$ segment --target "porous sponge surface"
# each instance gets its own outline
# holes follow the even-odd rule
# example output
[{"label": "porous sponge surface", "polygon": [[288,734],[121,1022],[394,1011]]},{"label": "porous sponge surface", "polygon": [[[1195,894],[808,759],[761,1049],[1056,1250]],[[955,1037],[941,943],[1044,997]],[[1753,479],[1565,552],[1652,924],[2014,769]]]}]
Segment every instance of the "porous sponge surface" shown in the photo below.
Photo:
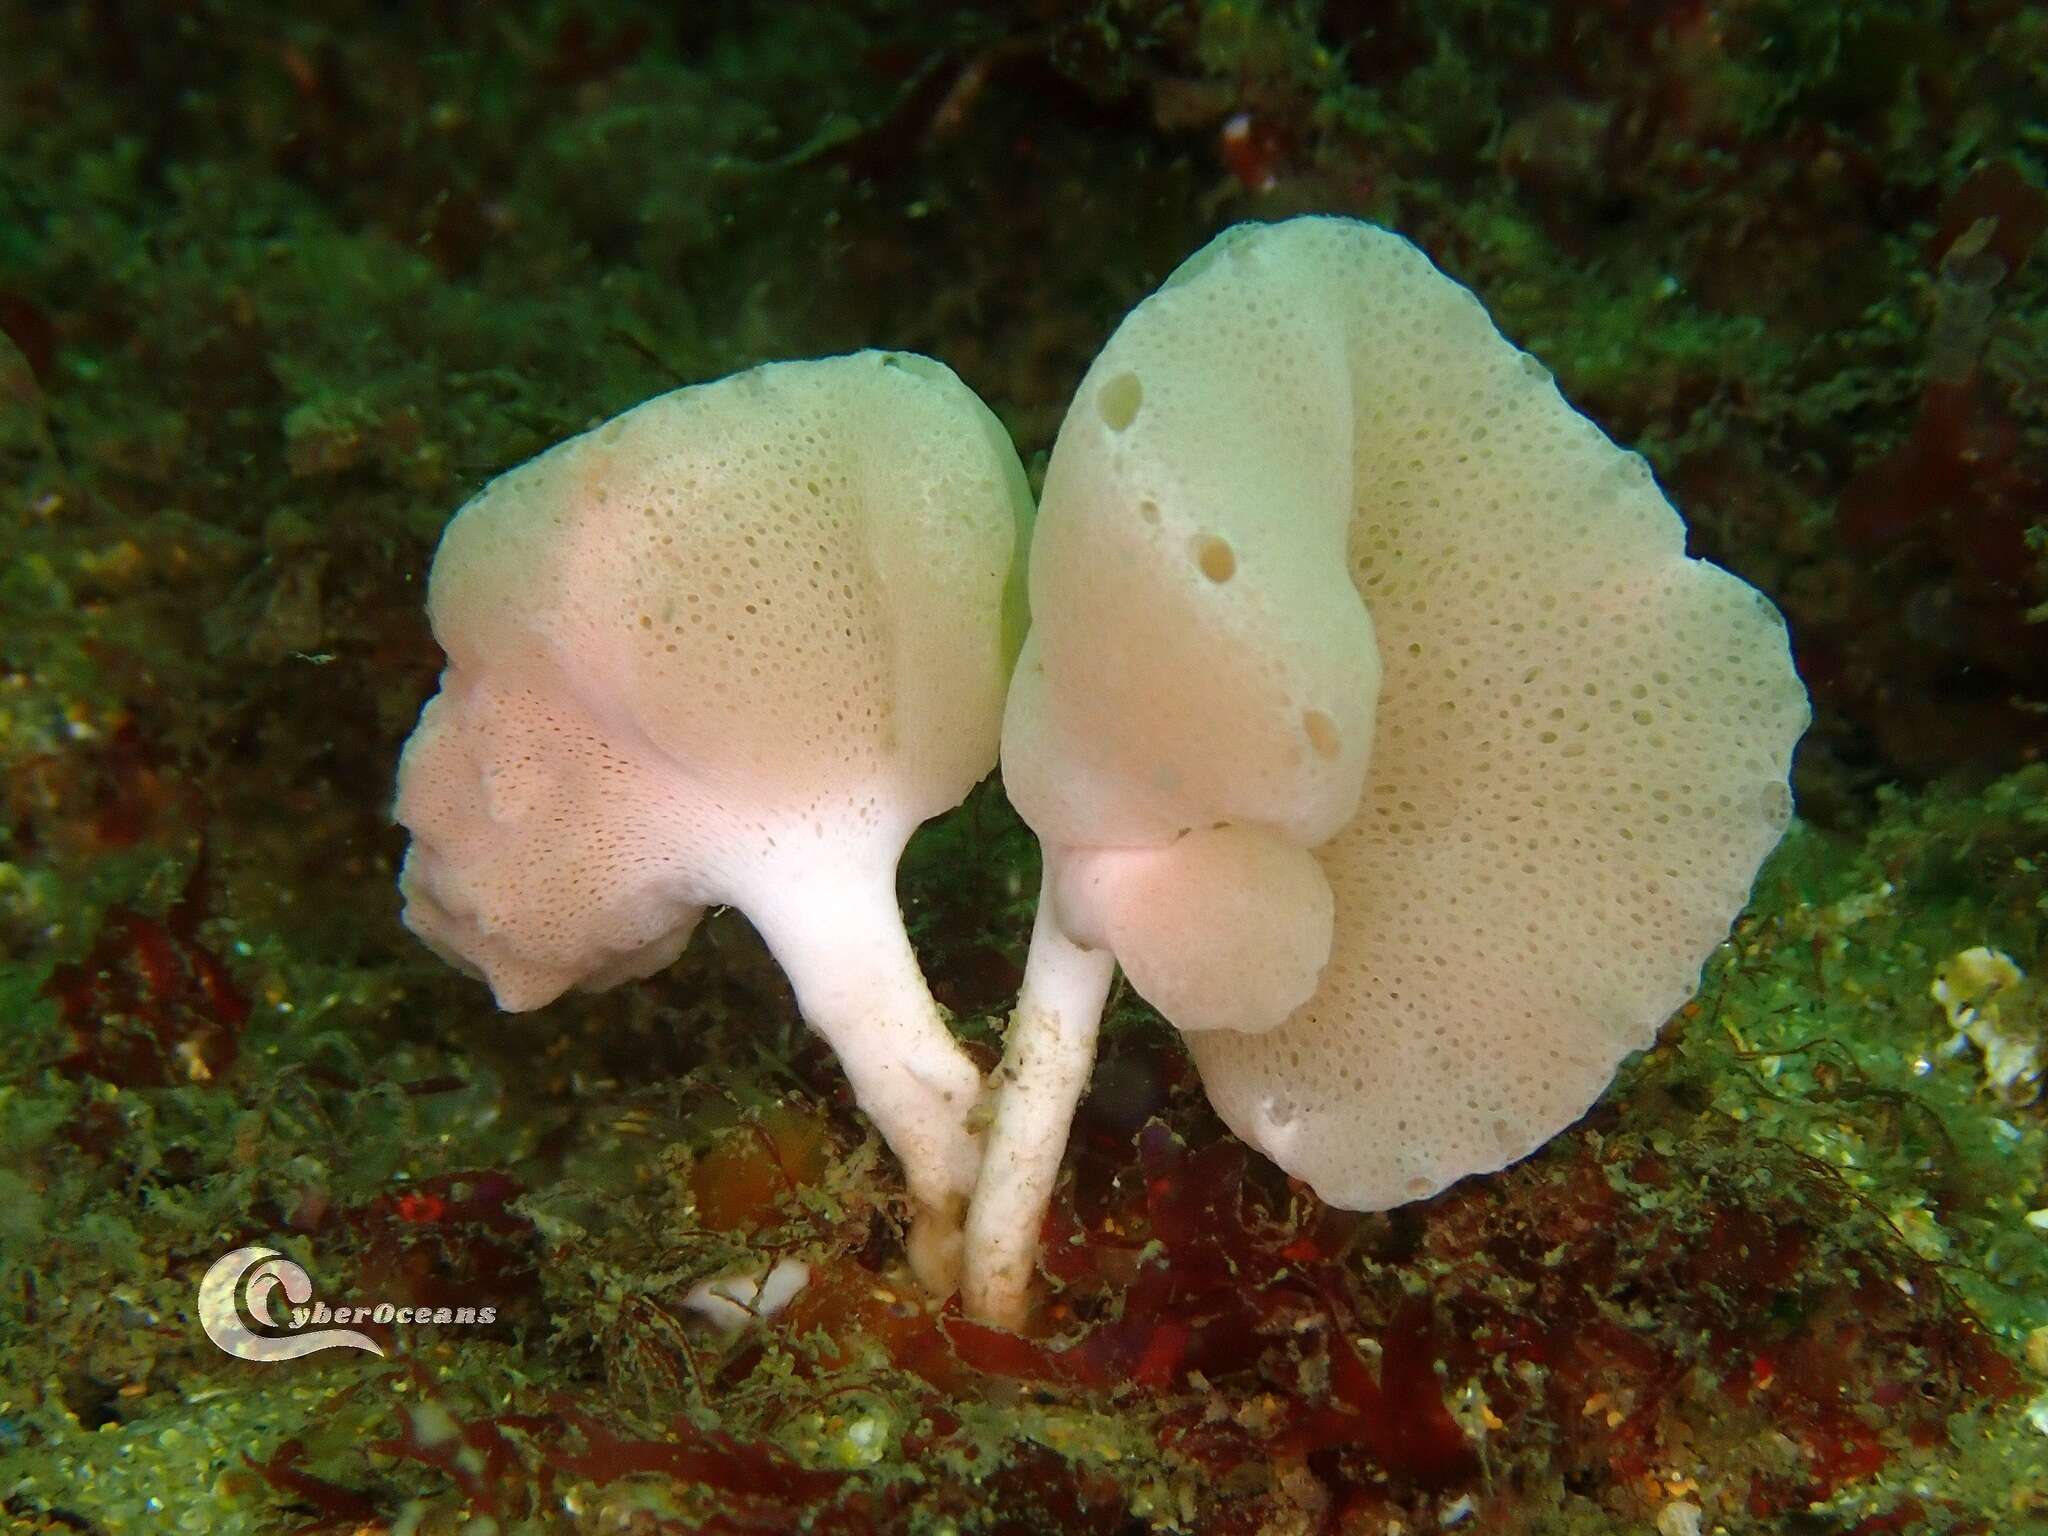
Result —
[{"label": "porous sponge surface", "polygon": [[672,960],[706,903],[756,901],[782,870],[893,860],[915,824],[955,803],[993,763],[1006,671],[1001,600],[1028,497],[1014,453],[984,406],[940,364],[900,354],[866,354],[768,367],[656,398],[496,479],[451,522],[435,561],[428,608],[450,664],[401,765],[397,815],[415,834],[404,877],[408,923],[441,952],[486,974],[506,1007],[536,1007],[572,984],[604,984]]},{"label": "porous sponge surface", "polygon": [[[1361,796],[1315,854],[1336,896],[1332,956],[1310,1001],[1268,1033],[1210,1030],[1188,1037],[1212,1100],[1234,1129],[1338,1205],[1393,1206],[1520,1157],[1585,1111],[1627,1051],[1643,1047],[1689,994],[1789,817],[1788,762],[1809,714],[1777,612],[1736,576],[1684,555],[1684,527],[1639,456],[1622,451],[1564,401],[1541,366],[1500,335],[1475,299],[1399,236],[1352,221],[1316,218],[1226,232],[1126,321],[1143,346],[1111,341],[1082,392],[1127,373],[1161,410],[1152,451],[1218,442],[1269,415],[1272,442],[1323,441],[1331,402],[1342,402],[1343,577],[1370,612],[1376,652],[1355,663],[1378,681]],[[1289,505],[1270,495],[1256,514],[1225,510],[1218,496],[1247,494],[1200,452],[1157,497],[1162,527],[1151,580],[1177,593],[1192,589],[1170,559],[1200,560],[1200,541],[1220,529],[1237,559],[1228,594],[1255,583],[1285,534]],[[1088,520],[1115,515],[1114,498],[1056,502],[1057,452],[1040,526],[1089,543]],[[1040,624],[1063,602],[1044,566],[1033,573]],[[1086,678],[1048,667],[1042,690],[1086,692]],[[1212,710],[1208,734],[1229,740],[1240,722]],[[1319,505],[1300,547],[1327,546]],[[1169,733],[1149,745],[1167,754],[1196,748]],[[1160,684],[1198,693],[1208,680],[1196,674]],[[1006,767],[1038,743],[1005,741]],[[1208,806],[1182,803],[1182,822],[1199,825]]]},{"label": "porous sponge surface", "polygon": [[1377,677],[1372,619],[1343,568],[1350,521],[1352,410],[1341,335],[1314,306],[1285,293],[1235,292],[1244,310],[1172,284],[1131,313],[1084,380],[1055,445],[1031,553],[1032,623],[1008,706],[1003,774],[1012,799],[1044,840],[1061,845],[1151,846],[1220,820],[1274,826],[1306,846],[1326,840],[1355,809],[1369,755]]}]

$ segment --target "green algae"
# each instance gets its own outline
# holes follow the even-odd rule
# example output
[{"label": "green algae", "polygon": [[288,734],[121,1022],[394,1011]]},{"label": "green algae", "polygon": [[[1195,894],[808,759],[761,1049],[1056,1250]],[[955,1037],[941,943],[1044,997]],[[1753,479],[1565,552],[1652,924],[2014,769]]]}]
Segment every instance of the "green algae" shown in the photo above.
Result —
[{"label": "green algae", "polygon": [[[803,1322],[732,1344],[684,1321],[674,1303],[692,1280],[784,1252],[826,1263],[893,1240],[892,1175],[878,1143],[833,1096],[831,1064],[809,1051],[750,934],[716,933],[659,1013],[699,1054],[622,1082],[606,1061],[629,1017],[505,1043],[478,1032],[428,1044],[390,1026],[408,996],[274,954],[234,1072],[223,1084],[128,1090],[47,1070],[62,1026],[42,962],[11,962],[3,979],[24,1027],[11,1032],[0,1130],[19,1197],[8,1205],[8,1420],[19,1442],[0,1462],[19,1509],[74,1511],[106,1530],[145,1529],[203,1508],[214,1529],[272,1529],[296,1500],[250,1470],[288,1440],[303,1443],[306,1468],[384,1509],[461,1510],[467,1495],[398,1453],[408,1404],[429,1398],[466,1426],[550,1412],[565,1391],[623,1435],[672,1438],[677,1423],[852,1480],[832,1508],[886,1499],[883,1528],[984,1529],[950,1508],[954,1492],[1048,1453],[1073,1484],[1161,1529],[1205,1530],[1229,1505],[1293,1497],[1257,1468],[1214,1482],[1158,1432],[1191,1402],[1241,1416],[1261,1400],[1187,1378],[1163,1393],[1063,1382],[1024,1391],[949,1363],[939,1392],[900,1328],[852,1310],[856,1326]],[[1975,1058],[1943,1050],[1952,1028],[1927,991],[1941,959],[1975,943],[2036,954],[2048,887],[2040,876],[2043,773],[2034,768],[1974,795],[1893,796],[1865,838],[1796,829],[1759,881],[1758,898],[1663,1045],[1635,1061],[1595,1117],[1526,1165],[1538,1181],[1597,1166],[1626,1211],[1701,1242],[1724,1207],[1762,1206],[1811,1223],[1816,1271],[1863,1271],[1981,1323],[2015,1357],[2048,1322],[2048,1238],[2025,1219],[2038,1201],[2045,1129],[2037,1106],[1991,1096]],[[214,1352],[190,1325],[198,1269],[241,1234],[277,1239],[314,1274],[324,1297],[412,1271],[392,1258],[415,1245],[387,1198],[468,1169],[507,1169],[527,1184],[501,1237],[470,1224],[419,1239],[449,1244],[432,1268],[491,1287],[509,1324],[485,1337],[415,1329],[400,1363],[331,1355],[293,1366],[251,1367]],[[1916,1499],[1953,1512],[2003,1507],[2048,1476],[2048,1445],[2027,1418],[2034,1387],[1962,1391],[1945,1450],[1900,1443],[1875,1475],[1849,1481],[1825,1500],[1843,1528]],[[690,1180],[696,1162],[767,1115],[794,1113],[825,1128],[823,1175],[782,1190],[745,1232],[706,1230]],[[1686,1397],[1660,1473],[1733,1516],[1756,1464],[1754,1405],[1706,1415]],[[1512,1467],[1529,1529],[1572,1530],[1643,1506],[1639,1492],[1588,1499],[1556,1481],[1558,1448],[1522,1420],[1490,1437],[1496,1500]],[[1612,1255],[1565,1227],[1545,1265],[1620,1297],[1660,1245]],[[593,1508],[664,1498],[701,1517],[727,1495],[677,1478],[562,1484],[558,1497]],[[1810,1283],[1754,1315],[1747,1300],[1686,1303],[1780,1348],[1806,1338]],[[1620,1322],[1712,1373],[1726,1366],[1701,1338],[1673,1337],[1679,1298],[1636,1293]],[[1353,1259],[1399,1288],[1473,1284],[1470,1258]],[[1145,1010],[1127,1000],[1112,1025],[1111,1061],[1169,1045]],[[1507,1410],[1520,1375],[1482,1372],[1445,1388]],[[906,1456],[902,1436],[940,1411],[955,1420],[932,1453]],[[863,1283],[913,1309],[908,1280],[878,1272]],[[1201,1111],[1182,1091],[1160,1107],[1202,1135]],[[928,923],[921,938],[939,975],[948,938]],[[1874,1382],[1920,1388],[1900,1357]],[[220,917],[204,931],[231,948],[239,923]],[[522,1045],[544,1045],[544,1074],[518,1062]],[[541,1504],[506,1528],[551,1529]],[[1381,1246],[1402,1215],[1366,1219]]]}]

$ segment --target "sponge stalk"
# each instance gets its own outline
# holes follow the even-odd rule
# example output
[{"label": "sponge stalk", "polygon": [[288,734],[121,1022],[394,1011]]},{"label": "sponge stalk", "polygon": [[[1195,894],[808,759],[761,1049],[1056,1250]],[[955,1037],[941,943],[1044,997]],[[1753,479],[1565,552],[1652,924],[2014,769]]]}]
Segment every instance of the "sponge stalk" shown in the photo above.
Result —
[{"label": "sponge stalk", "polygon": [[1058,873],[1049,853],[1017,1008],[1010,1023],[1004,1059],[997,1073],[987,1148],[967,1219],[962,1301],[969,1316],[1010,1328],[1020,1328],[1026,1316],[1039,1238],[1075,1111],[1092,1069],[1099,1024],[1116,966],[1110,949],[1080,946],[1060,928],[1052,894]]},{"label": "sponge stalk", "polygon": [[842,871],[779,882],[771,895],[747,902],[744,908],[793,985],[803,1018],[828,1042],[848,1074],[856,1099],[904,1167],[913,1210],[908,1256],[920,1282],[935,1295],[949,1295],[959,1283],[962,1221],[982,1157],[981,1136],[972,1127],[983,1094],[981,1072],[948,1029],[916,962],[896,901],[891,866],[874,871]]}]

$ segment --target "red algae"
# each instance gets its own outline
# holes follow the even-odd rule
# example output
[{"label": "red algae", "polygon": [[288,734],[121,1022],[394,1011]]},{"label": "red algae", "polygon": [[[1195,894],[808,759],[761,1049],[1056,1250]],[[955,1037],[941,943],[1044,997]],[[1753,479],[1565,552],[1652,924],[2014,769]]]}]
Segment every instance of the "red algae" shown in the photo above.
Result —
[{"label": "red algae", "polygon": [[725,1133],[693,1166],[690,1179],[699,1221],[717,1231],[756,1231],[771,1224],[785,1199],[819,1179],[832,1148],[818,1119],[779,1108]]},{"label": "red algae", "polygon": [[101,932],[83,960],[54,968],[43,990],[57,1002],[71,1045],[56,1065],[67,1074],[100,1078],[123,1087],[213,1084],[233,1065],[250,1004],[223,961],[197,937],[207,901],[207,871],[203,856],[193,867],[182,890],[159,920],[119,906],[107,912]]},{"label": "red algae", "polygon": [[[1975,674],[1967,701],[1973,731],[1989,741],[2027,734],[2026,706],[2012,702],[2048,685],[2048,639],[2029,615],[2048,595],[2048,583],[2028,539],[2048,490],[2048,458],[2023,427],[2024,384],[1986,365],[2002,293],[2009,292],[2048,223],[2048,195],[2008,162],[1995,162],[1974,172],[1946,199],[1924,257],[1933,275],[1933,325],[1917,414],[1903,442],[1859,468],[1842,489],[1834,524],[1847,550],[1875,557],[1914,588],[1904,602],[1906,625],[1865,622],[1832,670],[1838,684],[1897,692],[1899,670]],[[1861,618],[1872,621],[1886,595],[1873,588]]]},{"label": "red algae", "polygon": [[[531,1222],[511,1207],[524,1190],[511,1176],[486,1169],[436,1174],[338,1215],[338,1226],[352,1238],[354,1293],[417,1308],[472,1307],[486,1296],[496,1308],[499,1329],[508,1330],[525,1320],[538,1298],[538,1238]],[[372,1331],[388,1340],[391,1330],[375,1324]]]}]

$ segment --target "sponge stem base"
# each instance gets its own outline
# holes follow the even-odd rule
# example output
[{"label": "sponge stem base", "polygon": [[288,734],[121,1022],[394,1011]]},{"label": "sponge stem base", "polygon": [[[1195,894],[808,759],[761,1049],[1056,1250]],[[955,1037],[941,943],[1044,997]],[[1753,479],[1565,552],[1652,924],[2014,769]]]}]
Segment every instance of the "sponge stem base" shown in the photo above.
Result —
[{"label": "sponge stem base", "polygon": [[1004,1059],[998,1070],[985,1157],[967,1218],[962,1298],[969,1316],[1015,1329],[1025,1320],[1042,1227],[1078,1103],[1092,1070],[1098,1029],[1116,964],[1108,948],[1085,948],[1063,932],[1053,908],[1054,855],[1049,851],[1018,1005],[1010,1023]]},{"label": "sponge stem base", "polygon": [[849,1077],[856,1099],[903,1165],[914,1208],[908,1255],[921,1283],[936,1294],[949,1295],[958,1284],[962,1219],[981,1161],[981,1136],[970,1126],[983,1096],[980,1070],[951,1033],[926,985],[905,932],[889,869],[879,874],[824,871],[780,885],[773,900],[752,903],[745,909],[792,983],[806,1023],[828,1041]]}]

